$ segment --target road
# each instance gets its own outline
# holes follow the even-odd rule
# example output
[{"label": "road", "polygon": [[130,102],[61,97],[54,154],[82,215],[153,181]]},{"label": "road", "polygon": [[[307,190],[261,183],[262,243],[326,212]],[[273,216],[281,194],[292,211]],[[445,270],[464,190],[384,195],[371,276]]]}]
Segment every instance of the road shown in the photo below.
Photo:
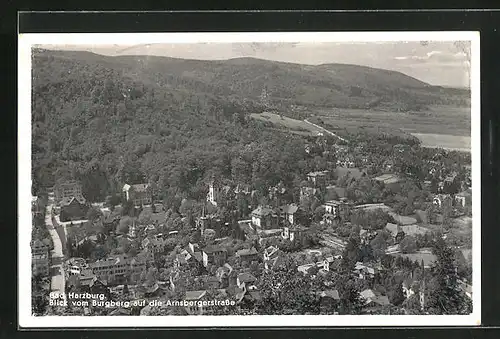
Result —
[{"label": "road", "polygon": [[53,250],[51,252],[51,265],[50,269],[51,275],[51,292],[57,292],[63,295],[65,301],[65,278],[63,266],[64,261],[63,248],[61,240],[53,224],[52,219],[53,198],[49,196],[48,204],[46,207],[45,224],[49,232],[53,242],[54,246]]},{"label": "road", "polygon": [[306,119],[304,119],[304,123],[305,122],[325,132],[326,133],[331,135],[339,139],[340,140],[345,142],[348,143],[348,140],[345,139],[330,131],[326,129],[325,128],[311,122]]}]

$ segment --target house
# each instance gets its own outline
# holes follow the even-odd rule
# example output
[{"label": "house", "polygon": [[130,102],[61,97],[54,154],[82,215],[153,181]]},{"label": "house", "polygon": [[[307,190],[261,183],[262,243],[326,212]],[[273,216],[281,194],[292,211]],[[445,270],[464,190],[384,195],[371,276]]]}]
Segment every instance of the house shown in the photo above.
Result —
[{"label": "house", "polygon": [[152,203],[152,192],[149,184],[145,183],[141,183],[139,184],[132,184],[134,185],[125,184],[122,189],[122,193],[123,192],[127,201],[133,201],[134,206],[138,206],[149,205]]},{"label": "house", "polygon": [[472,191],[471,189],[467,189],[455,195],[455,203],[462,207],[471,206],[472,204]]},{"label": "house", "polygon": [[359,279],[361,279],[365,280],[366,279],[370,279],[374,278],[376,271],[374,268],[364,264],[360,262],[357,262],[353,271],[357,277],[358,275]]},{"label": "house", "polygon": [[329,173],[330,172],[326,170],[324,171],[309,172],[307,175],[307,180],[312,183],[315,187],[326,187],[327,177]]},{"label": "house", "polygon": [[164,252],[165,248],[165,242],[162,238],[150,237],[152,236],[145,238],[141,243],[142,247],[151,253],[155,254]]},{"label": "house", "polygon": [[398,225],[403,225],[401,226],[407,225],[417,224],[417,219],[409,216],[403,216],[393,212],[389,212],[388,214],[395,220]]},{"label": "house", "polygon": [[241,262],[250,262],[258,260],[258,251],[253,247],[250,249],[243,249],[239,250],[236,252],[236,256],[240,261]]},{"label": "house", "polygon": [[315,196],[319,191],[319,189],[317,188],[306,186],[302,186],[300,189],[300,198],[301,200],[305,199],[309,197]]},{"label": "house", "polygon": [[69,221],[76,220],[80,220],[85,218],[88,210],[88,207],[85,200],[82,195],[78,197],[70,197],[72,198],[67,197],[63,198],[60,203],[61,209],[60,216],[60,220],[64,222]]},{"label": "house", "polygon": [[210,246],[203,249],[202,253],[203,263],[204,267],[206,267],[210,264],[212,265],[221,266],[225,264],[226,263],[227,255],[227,250],[224,248],[216,246]]},{"label": "house", "polygon": [[77,197],[78,199],[83,198],[81,184],[78,182],[73,180],[71,181],[61,182],[57,183],[54,187],[54,193],[56,202],[61,202],[64,198],[70,199],[73,197]]},{"label": "house", "polygon": [[307,228],[300,226],[294,226],[290,227],[286,226],[288,227],[283,227],[281,235],[283,239],[286,239],[292,241],[292,242],[296,240],[301,241],[302,240],[304,235],[307,230]]},{"label": "house", "polygon": [[290,223],[288,224],[294,225],[295,224],[297,220],[296,215],[298,214],[299,208],[300,207],[295,204],[288,204],[290,205],[285,205],[280,208],[281,216],[285,221],[285,223]]},{"label": "house", "polygon": [[332,312],[337,315],[336,311],[340,301],[340,296],[338,290],[337,290],[331,289],[333,290],[326,290],[318,292],[318,294],[320,298],[320,309],[321,313],[326,314],[332,314]]},{"label": "house", "polygon": [[316,265],[315,263],[311,263],[307,264],[300,265],[297,267],[297,271],[303,273],[301,274],[307,275],[311,269],[312,269],[317,266]]},{"label": "house", "polygon": [[447,194],[438,194],[433,197],[433,204],[440,208],[444,208],[446,206],[451,207],[453,201],[451,195]]},{"label": "house", "polygon": [[268,246],[264,251],[263,257],[264,265],[265,269],[268,270],[278,266],[283,262],[284,257],[282,251],[278,249],[279,248],[272,246]]},{"label": "house", "polygon": [[376,182],[384,184],[384,186],[390,189],[391,190],[395,191],[399,190],[401,182],[402,182],[401,178],[397,175],[395,174],[387,173],[374,178]]},{"label": "house", "polygon": [[390,304],[389,298],[386,296],[374,291],[374,290],[370,289],[366,289],[359,293],[364,302],[364,311],[368,313],[370,313]]},{"label": "house", "polygon": [[215,275],[218,279],[222,287],[225,287],[229,285],[229,279],[233,271],[233,267],[227,263],[217,269]]},{"label": "house", "polygon": [[324,207],[325,205],[325,212],[326,214],[330,214],[335,218],[343,218],[348,214],[349,210],[349,205],[344,198],[341,200],[332,200],[325,202]]},{"label": "house", "polygon": [[188,303],[184,302],[189,306],[185,306],[185,311],[190,315],[201,315],[205,314],[210,313],[209,306],[202,303],[197,301],[201,301],[203,297],[207,294],[207,290],[199,290],[195,291],[185,291],[184,301]]},{"label": "house", "polygon": [[251,212],[252,223],[255,227],[265,229],[272,229],[277,227],[278,223],[278,219],[273,210],[268,207],[260,206]]},{"label": "house", "polygon": [[249,273],[239,273],[237,277],[237,286],[240,288],[247,288],[247,289],[254,284],[257,280],[258,279],[251,274]]},{"label": "house", "polygon": [[85,259],[73,257],[73,258],[68,259],[65,264],[65,273],[69,276],[82,274],[82,272],[86,271],[90,271],[87,263]]},{"label": "house", "polygon": [[178,254],[174,260],[174,266],[177,267],[183,266],[196,267],[203,264],[203,255],[199,248],[198,244],[188,243],[188,247],[186,249],[182,250],[180,254]]}]

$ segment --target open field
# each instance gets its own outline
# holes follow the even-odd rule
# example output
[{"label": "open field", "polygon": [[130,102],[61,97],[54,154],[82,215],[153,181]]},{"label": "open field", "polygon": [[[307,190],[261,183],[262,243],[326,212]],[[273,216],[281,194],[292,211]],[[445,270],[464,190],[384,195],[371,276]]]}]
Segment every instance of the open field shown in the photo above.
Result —
[{"label": "open field", "polygon": [[260,114],[254,113],[249,116],[255,119],[269,122],[275,125],[283,128],[295,133],[306,135],[319,135],[319,133],[323,133],[323,130],[301,120],[292,119],[285,116],[281,117],[277,114],[269,113],[265,112]]},{"label": "open field", "polygon": [[455,136],[470,136],[470,121],[471,123],[470,109],[465,107],[441,106],[432,106],[427,110],[416,112],[401,112],[353,109],[338,109],[318,110],[313,113],[321,118],[324,122],[341,128],[370,127],[381,127],[399,129],[409,133],[434,134],[443,134]]},{"label": "open field", "polygon": [[466,152],[470,152],[471,148],[471,140],[470,136],[460,136],[439,134],[417,133],[413,133],[411,134],[421,140],[423,147],[438,147],[446,149]]}]

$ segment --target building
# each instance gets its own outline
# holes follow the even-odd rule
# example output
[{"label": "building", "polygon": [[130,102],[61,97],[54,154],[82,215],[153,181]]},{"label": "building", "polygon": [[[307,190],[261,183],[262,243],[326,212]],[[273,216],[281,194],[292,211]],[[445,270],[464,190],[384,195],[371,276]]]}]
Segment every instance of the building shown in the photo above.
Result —
[{"label": "building", "polygon": [[207,290],[199,290],[197,291],[186,291],[184,298],[184,301],[187,301],[188,306],[185,306],[185,310],[188,315],[196,315],[211,314],[211,309],[210,311],[211,306],[205,305],[201,302],[200,302],[207,293]]},{"label": "building", "polygon": [[340,300],[340,296],[338,290],[323,290],[325,291],[318,292],[318,294],[320,298],[320,310],[322,314],[338,314],[337,309],[339,305]]},{"label": "building", "polygon": [[72,276],[74,275],[78,276],[82,274],[82,272],[89,268],[88,267],[88,266],[85,260],[86,259],[73,257],[73,258],[68,259],[65,264],[65,272],[68,276]]},{"label": "building", "polygon": [[126,201],[133,201],[134,206],[138,206],[149,205],[152,203],[152,192],[149,184],[145,183],[137,184],[132,185],[126,184],[123,187],[122,192],[124,193]]},{"label": "building", "polygon": [[63,198],[60,203],[61,207],[60,216],[60,220],[64,222],[75,220],[80,220],[85,219],[88,209],[85,199],[81,196],[74,196],[70,198],[68,197]]},{"label": "building", "polygon": [[384,186],[390,189],[395,191],[399,190],[402,181],[400,177],[396,174],[388,173],[389,174],[384,174],[374,178],[376,182],[384,184]]},{"label": "building", "polygon": [[221,285],[223,287],[229,286],[229,279],[233,271],[233,267],[227,263],[217,269],[216,272],[215,276],[218,278]]},{"label": "building", "polygon": [[281,214],[281,218],[285,220],[285,223],[290,223],[288,224],[293,225],[296,223],[297,219],[296,217],[298,213],[299,209],[299,207],[295,204],[290,204],[288,205],[282,206],[280,209]]},{"label": "building", "polygon": [[376,271],[374,268],[364,264],[360,262],[357,262],[353,271],[358,278],[361,279],[372,279],[375,277]]},{"label": "building", "polygon": [[201,266],[203,262],[203,257],[202,253],[199,248],[198,244],[189,243],[186,249],[182,250],[180,254],[178,254],[174,260],[174,267],[187,266],[191,268]]},{"label": "building", "polygon": [[239,273],[237,277],[237,286],[240,288],[247,288],[247,289],[253,285],[257,280],[258,279],[251,274],[249,273]]},{"label": "building", "polygon": [[462,207],[471,206],[472,204],[472,190],[470,189],[468,189],[455,195],[455,203]]},{"label": "building", "polygon": [[108,284],[132,283],[138,281],[142,273],[147,271],[147,260],[142,256],[128,257],[124,255],[109,257],[89,264],[89,267],[96,276]]},{"label": "building", "polygon": [[445,206],[450,207],[452,206],[452,202],[453,202],[451,195],[447,194],[438,194],[433,197],[433,204],[440,208],[444,208]]},{"label": "building", "polygon": [[209,190],[207,194],[207,201],[211,203],[212,205],[217,206],[220,196],[220,189],[218,185],[216,185],[214,181],[213,181],[209,183]]},{"label": "building", "polygon": [[264,265],[266,270],[271,269],[279,265],[282,261],[283,257],[282,253],[278,248],[273,246],[269,246],[264,250],[263,257]]},{"label": "building", "polygon": [[311,172],[307,174],[307,178],[309,182],[310,182],[316,187],[326,187],[328,173],[330,172],[325,170],[326,171],[321,171]]},{"label": "building", "polygon": [[324,207],[325,205],[325,213],[327,214],[331,214],[333,218],[343,218],[347,215],[349,211],[349,207],[348,203],[344,200],[332,200],[325,202]]},{"label": "building", "polygon": [[61,182],[57,183],[54,187],[54,193],[56,202],[59,202],[66,198],[71,199],[69,198],[76,197],[78,198],[83,197],[82,192],[82,188],[79,182],[75,181],[67,181],[65,182]]},{"label": "building", "polygon": [[236,256],[240,261],[241,262],[250,262],[258,260],[258,251],[253,247],[250,249],[243,249],[239,250],[236,252]]},{"label": "building", "polygon": [[161,238],[151,237],[151,236],[144,239],[143,240],[141,244],[144,249],[153,254],[156,254],[164,252],[165,248],[165,240]]},{"label": "building", "polygon": [[269,229],[278,228],[278,220],[277,216],[271,208],[262,206],[260,206],[251,212],[251,217],[252,223],[256,228]]},{"label": "building", "polygon": [[203,263],[204,267],[206,267],[210,264],[211,265],[222,266],[226,263],[227,257],[227,250],[224,248],[216,246],[210,246],[203,249],[202,253]]},{"label": "building", "polygon": [[286,226],[287,227],[283,227],[281,235],[283,239],[286,239],[292,241],[300,241],[303,239],[304,235],[307,230],[307,228],[300,226],[294,226],[290,227]]},{"label": "building", "polygon": [[364,301],[364,312],[369,313],[375,312],[381,308],[391,304],[388,297],[377,292],[371,289],[366,289],[359,293],[361,297]]}]

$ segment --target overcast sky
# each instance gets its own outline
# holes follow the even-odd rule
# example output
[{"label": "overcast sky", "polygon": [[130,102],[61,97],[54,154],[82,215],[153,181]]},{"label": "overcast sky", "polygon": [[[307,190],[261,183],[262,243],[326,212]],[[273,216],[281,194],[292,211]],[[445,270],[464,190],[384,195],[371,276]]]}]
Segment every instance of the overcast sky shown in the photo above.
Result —
[{"label": "overcast sky", "polygon": [[452,42],[438,42],[434,41],[424,43],[414,42],[387,42],[347,43],[343,42],[295,43],[209,43],[126,45],[45,45],[39,47],[54,49],[85,50],[104,55],[152,55],[191,59],[212,60],[227,59],[241,57],[252,57],[264,59],[314,65],[328,63],[341,63],[362,65],[398,71],[433,85],[460,87],[469,87],[469,66],[467,54],[470,44],[466,44],[466,50],[457,46]]}]

